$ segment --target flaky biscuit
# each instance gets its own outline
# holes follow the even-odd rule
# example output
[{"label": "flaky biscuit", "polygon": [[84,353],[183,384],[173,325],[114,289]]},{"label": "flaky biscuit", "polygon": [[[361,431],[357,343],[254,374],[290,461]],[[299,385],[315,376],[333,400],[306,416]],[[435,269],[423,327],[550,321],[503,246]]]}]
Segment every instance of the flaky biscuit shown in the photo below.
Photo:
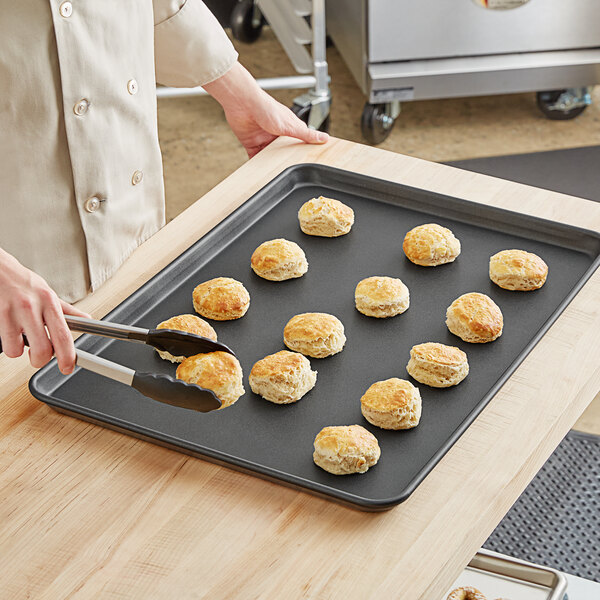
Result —
[{"label": "flaky biscuit", "polygon": [[357,285],[355,291],[355,305],[357,310],[363,314],[371,317],[382,318],[395,316],[404,312],[408,309],[410,300],[408,287],[399,279],[385,276],[373,276],[362,280]]},{"label": "flaky biscuit", "polygon": [[252,255],[251,260],[251,268],[258,276],[271,281],[281,281],[300,277],[306,273],[308,269],[308,263],[304,252],[299,245],[291,241],[280,238],[264,242],[258,246]]},{"label": "flaky biscuit", "polygon": [[452,262],[460,255],[461,247],[460,241],[456,238],[451,230],[433,222],[415,227],[408,232],[404,238],[403,247],[404,253],[411,262],[421,266],[436,266]]},{"label": "flaky biscuit", "polygon": [[548,272],[548,266],[538,255],[521,250],[513,249],[499,252],[491,256],[489,264],[489,278],[501,288],[513,291],[531,291],[541,288],[545,283]]},{"label": "flaky biscuit", "polygon": [[410,359],[406,368],[408,373],[416,380],[431,387],[442,388],[453,386],[461,382],[469,374],[469,366],[466,353],[454,346],[449,346],[439,343],[428,342],[413,346],[410,352]]},{"label": "flaky biscuit", "polygon": [[358,473],[364,473],[378,461],[381,454],[380,448],[376,437],[363,427],[358,425],[349,426],[332,426],[323,428],[317,435],[314,441],[313,461],[320,467],[332,474],[339,475]]},{"label": "flaky biscuit", "polygon": [[415,428],[418,424],[421,416],[422,404],[419,390],[408,381],[397,378],[393,378],[373,383],[361,398],[361,411],[363,415],[371,424],[384,429],[397,430]]},{"label": "flaky biscuit", "polygon": [[477,589],[473,587],[461,587],[452,591],[447,598],[447,600],[486,600],[486,597]]},{"label": "flaky biscuit", "polygon": [[241,318],[248,310],[250,303],[250,297],[248,292],[241,282],[227,277],[219,277],[199,284],[193,291],[193,301],[194,309],[203,317],[221,321]]},{"label": "flaky biscuit", "polygon": [[328,198],[321,196],[318,198],[314,198],[303,204],[298,213],[298,216],[301,229],[305,234],[316,236],[329,237],[337,237],[348,233],[351,229],[354,222],[354,213],[352,209],[338,200]]},{"label": "flaky biscuit", "polygon": [[493,341],[501,336],[503,328],[503,316],[501,310],[487,295],[475,292],[463,294],[448,307],[446,315],[446,323],[449,330],[464,341],[472,343],[484,343]]},{"label": "flaky biscuit", "polygon": [[[188,314],[184,314],[169,318],[157,325],[156,329],[168,329],[190,333],[204,337],[217,342],[217,334],[210,324],[195,315]],[[156,350],[162,359],[170,361],[174,363],[180,363],[187,357],[183,356],[175,356],[167,351]]]},{"label": "flaky biscuit", "polygon": [[315,386],[317,375],[317,371],[312,371],[309,360],[301,354],[284,350],[267,356],[254,364],[249,376],[250,386],[253,392],[276,404],[289,404],[297,401]]},{"label": "flaky biscuit", "polygon": [[291,350],[316,358],[323,358],[340,352],[343,348],[346,341],[343,324],[335,316],[325,313],[304,313],[295,316],[289,320],[284,329],[284,343]]},{"label": "flaky biscuit", "polygon": [[213,352],[195,355],[187,358],[177,367],[176,377],[188,383],[192,383],[213,391],[222,403],[221,409],[227,407],[235,403],[244,393],[242,368],[237,358],[227,352],[217,351]]}]

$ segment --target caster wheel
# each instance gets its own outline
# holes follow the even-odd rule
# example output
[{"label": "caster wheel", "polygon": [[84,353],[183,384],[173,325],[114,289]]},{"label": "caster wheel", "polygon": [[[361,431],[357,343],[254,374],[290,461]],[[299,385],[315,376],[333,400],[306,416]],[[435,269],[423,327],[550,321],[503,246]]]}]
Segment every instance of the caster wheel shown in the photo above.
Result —
[{"label": "caster wheel", "polygon": [[542,113],[549,119],[554,120],[566,120],[575,118],[583,112],[587,107],[586,104],[563,109],[556,106],[557,103],[562,94],[563,94],[569,90],[562,89],[564,90],[558,90],[539,92],[537,94],[537,104]]},{"label": "caster wheel", "polygon": [[389,135],[396,120],[392,115],[392,109],[389,103],[374,104],[366,103],[361,118],[361,129],[363,137],[372,145],[376,145],[382,143]]},{"label": "caster wheel", "polygon": [[239,0],[235,6],[231,14],[231,28],[234,38],[245,43],[253,43],[260,37],[264,22],[263,18],[253,0]]},{"label": "caster wheel", "polygon": [[[292,112],[298,116],[303,122],[308,123],[309,116],[311,109],[311,105],[303,106],[297,104],[293,104],[291,108]],[[324,132],[329,133],[330,121],[330,115],[328,114],[324,121],[317,129]]]}]

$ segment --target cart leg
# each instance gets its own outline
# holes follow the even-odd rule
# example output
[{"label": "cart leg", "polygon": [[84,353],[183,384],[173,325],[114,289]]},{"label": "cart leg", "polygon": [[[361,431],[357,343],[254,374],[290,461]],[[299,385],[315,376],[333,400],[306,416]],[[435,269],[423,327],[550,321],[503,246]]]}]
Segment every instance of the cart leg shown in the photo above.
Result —
[{"label": "cart leg", "polygon": [[313,5],[311,21],[312,27],[312,52],[314,72],[316,82],[314,88],[294,99],[292,110],[312,128],[327,131],[329,127],[329,117],[331,102],[331,95],[329,85],[328,66],[326,58],[325,0],[313,0]]}]

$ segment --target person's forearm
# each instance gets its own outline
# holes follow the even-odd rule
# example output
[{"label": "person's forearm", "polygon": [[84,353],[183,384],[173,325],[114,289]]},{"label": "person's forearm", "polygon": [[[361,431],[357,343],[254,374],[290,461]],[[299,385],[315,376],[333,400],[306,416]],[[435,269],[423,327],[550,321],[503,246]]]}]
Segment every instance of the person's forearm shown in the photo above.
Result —
[{"label": "person's forearm", "polygon": [[252,76],[237,60],[230,69],[221,77],[203,86],[207,93],[217,100],[223,107],[226,112],[229,110],[239,108],[254,102],[264,94],[265,94],[256,81]]}]

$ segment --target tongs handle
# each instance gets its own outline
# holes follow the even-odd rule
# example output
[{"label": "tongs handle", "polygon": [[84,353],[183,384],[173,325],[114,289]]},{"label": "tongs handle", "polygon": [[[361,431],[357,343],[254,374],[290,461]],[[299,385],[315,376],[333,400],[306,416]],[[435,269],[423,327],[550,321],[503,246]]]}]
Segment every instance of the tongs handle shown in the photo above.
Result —
[{"label": "tongs handle", "polygon": [[104,336],[119,339],[126,339],[145,343],[149,330],[137,327],[85,318],[71,315],[65,315],[65,319],[69,328],[73,331],[81,332]]}]

